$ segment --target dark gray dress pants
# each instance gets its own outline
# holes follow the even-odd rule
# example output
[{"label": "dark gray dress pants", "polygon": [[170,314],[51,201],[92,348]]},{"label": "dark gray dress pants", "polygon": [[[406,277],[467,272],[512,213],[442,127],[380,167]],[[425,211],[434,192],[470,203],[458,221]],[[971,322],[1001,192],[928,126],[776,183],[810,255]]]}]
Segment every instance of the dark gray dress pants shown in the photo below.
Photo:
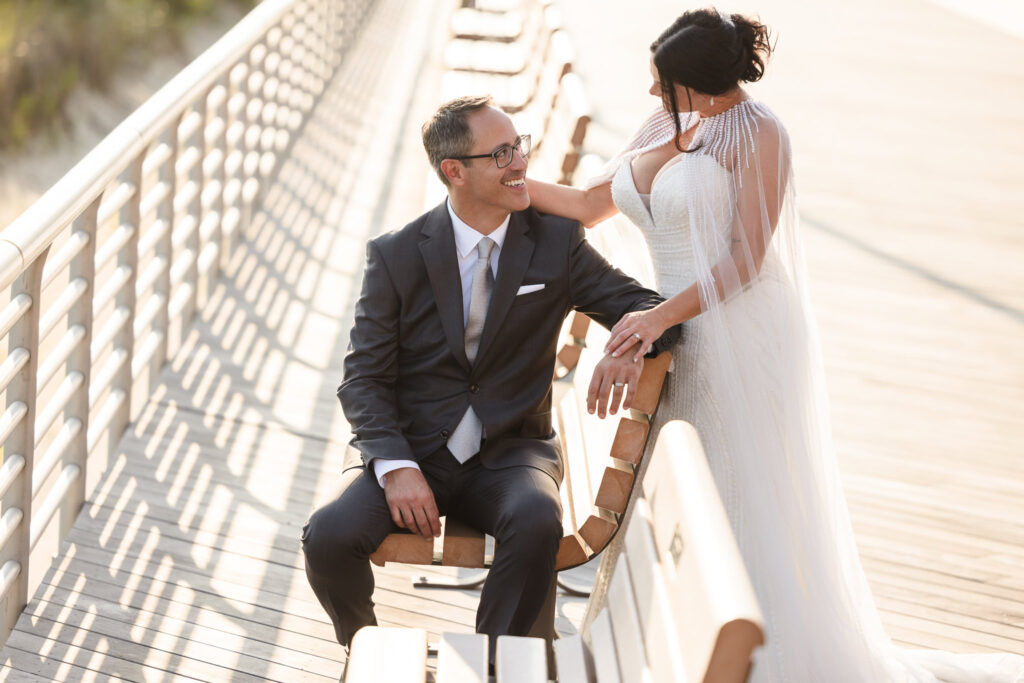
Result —
[{"label": "dark gray dress pants", "polygon": [[[476,621],[476,631],[490,636],[492,646],[499,635],[526,635],[539,613],[553,581],[556,553],[562,533],[560,499],[557,482],[547,474],[528,465],[489,470],[475,457],[461,465],[444,447],[418,463],[434,494],[440,515],[453,515],[495,537],[496,546],[494,561],[483,588]],[[375,585],[369,557],[388,534],[396,531],[383,492],[372,473],[361,467],[344,471],[337,498],[315,511],[303,530],[302,537],[307,577],[314,592],[333,622],[338,641],[347,647],[360,627],[376,624],[371,596]]]}]

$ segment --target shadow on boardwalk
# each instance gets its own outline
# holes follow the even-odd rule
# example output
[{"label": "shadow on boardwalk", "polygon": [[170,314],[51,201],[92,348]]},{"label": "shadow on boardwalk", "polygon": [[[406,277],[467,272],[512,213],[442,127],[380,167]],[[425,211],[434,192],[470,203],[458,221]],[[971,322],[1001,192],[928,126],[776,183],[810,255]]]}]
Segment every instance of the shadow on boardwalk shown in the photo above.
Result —
[{"label": "shadow on boardwalk", "polygon": [[[424,76],[428,45],[443,7],[392,0],[380,3],[263,198],[263,205],[232,252],[199,317],[106,469],[95,467],[87,505],[54,567],[47,573],[2,653],[1,679],[24,678],[22,671],[48,680],[122,677],[137,680],[338,680],[342,654],[326,616],[306,584],[298,538],[300,528],[316,502],[329,496],[349,434],[335,399],[367,238],[391,226],[396,216],[412,219],[421,208],[425,163],[410,164],[406,132],[417,113],[412,103],[432,81]],[[377,596],[382,623],[418,620],[432,630],[471,630],[476,598],[453,592],[436,599],[416,596],[406,577],[390,570],[381,572]],[[405,50],[390,50],[397,40]]]}]

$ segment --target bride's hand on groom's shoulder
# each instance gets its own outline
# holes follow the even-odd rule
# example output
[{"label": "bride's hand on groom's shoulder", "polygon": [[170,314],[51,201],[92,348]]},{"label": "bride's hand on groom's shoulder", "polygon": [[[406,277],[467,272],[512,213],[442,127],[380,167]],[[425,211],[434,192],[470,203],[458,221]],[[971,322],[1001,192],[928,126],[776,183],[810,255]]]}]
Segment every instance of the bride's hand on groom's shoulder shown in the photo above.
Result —
[{"label": "bride's hand on groom's shoulder", "polygon": [[628,350],[633,349],[632,360],[638,360],[648,353],[654,344],[671,325],[662,319],[662,314],[657,307],[646,311],[636,311],[627,313],[612,327],[611,336],[604,350],[614,357],[624,356]]},{"label": "bride's hand on groom's shoulder", "polygon": [[608,414],[615,415],[620,405],[624,411],[631,407],[644,364],[643,357],[635,362],[630,355],[615,357],[606,354],[595,368],[587,395],[588,412],[592,414],[596,412],[602,420]]}]

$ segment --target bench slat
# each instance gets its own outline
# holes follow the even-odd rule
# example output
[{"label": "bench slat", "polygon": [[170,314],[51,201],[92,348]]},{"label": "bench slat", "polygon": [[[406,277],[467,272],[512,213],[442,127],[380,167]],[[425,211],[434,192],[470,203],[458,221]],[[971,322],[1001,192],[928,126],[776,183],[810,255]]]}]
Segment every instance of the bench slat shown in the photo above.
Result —
[{"label": "bench slat", "polygon": [[[497,14],[489,12],[484,12],[471,8],[459,8],[453,12],[449,24],[452,35],[456,38],[510,42],[518,39],[528,25],[528,19],[521,10],[515,10],[505,13]],[[534,13],[539,16],[539,11]]]},{"label": "bench slat", "polygon": [[649,415],[653,414],[659,400],[665,375],[671,362],[671,354],[666,352],[652,359],[645,359],[645,363],[637,393],[634,398],[632,409]]},{"label": "bench slat", "polygon": [[635,419],[624,417],[620,419],[614,441],[611,448],[611,457],[636,466],[641,460],[649,431],[649,424]]},{"label": "bench slat", "polygon": [[439,643],[437,664],[436,683],[488,683],[488,637],[483,634],[465,634],[443,633]]},{"label": "bench slat", "polygon": [[581,636],[578,634],[562,638],[555,640],[553,646],[559,683],[593,683],[594,679],[593,672],[593,663]]},{"label": "bench slat", "polygon": [[378,566],[384,566],[386,562],[396,562],[414,564],[432,564],[434,558],[433,539],[425,539],[418,535],[403,530],[388,535],[378,548],[370,557],[371,561]]},{"label": "bench slat", "polygon": [[442,561],[442,565],[470,568],[485,568],[485,534],[481,531],[456,518],[448,516],[444,519]]},{"label": "bench slat", "polygon": [[378,683],[383,680],[392,683],[424,683],[426,678],[427,638],[424,628],[364,627],[354,635],[352,650],[347,666],[345,683]]},{"label": "bench slat", "polygon": [[608,609],[604,609],[599,613],[590,626],[591,652],[593,659],[597,683],[621,683],[617,650]]},{"label": "bench slat", "polygon": [[512,636],[499,636],[497,644],[495,662],[496,683],[547,683],[547,657],[544,639]]},{"label": "bench slat", "polygon": [[[634,470],[632,466],[624,462],[605,457],[605,463],[601,472],[597,491],[594,502],[597,507],[619,514],[625,512],[626,507],[634,479]],[[623,418],[623,422],[629,418]]]},{"label": "bench slat", "polygon": [[576,534],[563,536],[560,541],[559,548],[556,557],[556,570],[559,571],[581,565],[585,563],[590,559],[592,555],[584,541]]},{"label": "bench slat", "polygon": [[632,591],[632,583],[627,562],[624,556],[620,556],[617,562],[609,584],[608,597],[608,605],[621,676],[625,681],[640,681],[645,676],[649,676],[640,624]]},{"label": "bench slat", "polygon": [[610,540],[618,526],[617,521],[612,513],[595,508],[592,513],[584,522],[579,531],[579,535],[594,553],[604,548]]}]

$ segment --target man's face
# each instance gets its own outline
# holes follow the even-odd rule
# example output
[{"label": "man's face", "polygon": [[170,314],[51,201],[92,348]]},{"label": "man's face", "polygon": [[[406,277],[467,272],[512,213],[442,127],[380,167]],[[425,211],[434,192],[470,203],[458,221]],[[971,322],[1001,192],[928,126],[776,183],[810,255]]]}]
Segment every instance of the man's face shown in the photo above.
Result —
[{"label": "man's face", "polygon": [[[527,161],[517,149],[513,153],[511,163],[504,168],[498,169],[492,157],[463,161],[463,175],[465,182],[455,190],[459,192],[460,200],[471,205],[470,210],[485,211],[500,210],[504,212],[520,211],[529,207],[530,201],[525,181]],[[490,154],[504,145],[514,145],[518,135],[510,118],[504,113],[494,107],[486,107],[470,114],[468,121],[474,142],[469,155]]]}]

